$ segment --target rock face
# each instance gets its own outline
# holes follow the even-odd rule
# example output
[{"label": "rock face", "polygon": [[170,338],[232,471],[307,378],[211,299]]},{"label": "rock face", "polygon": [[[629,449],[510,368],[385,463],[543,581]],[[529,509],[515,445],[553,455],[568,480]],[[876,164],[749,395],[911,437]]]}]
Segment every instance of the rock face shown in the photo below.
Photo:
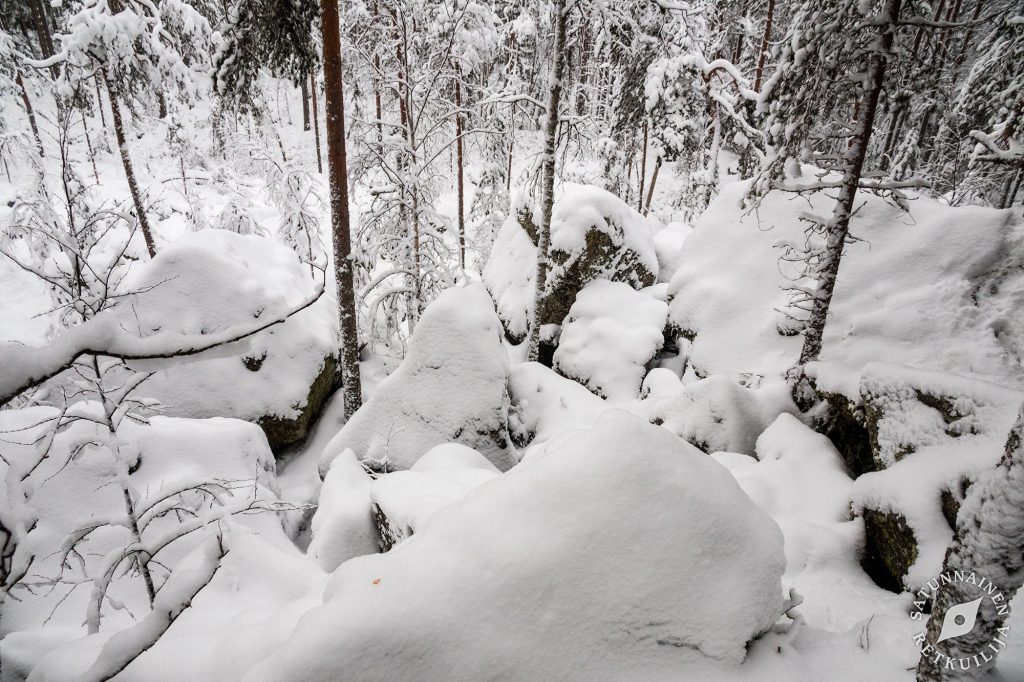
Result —
[{"label": "rock face", "polygon": [[[595,186],[567,183],[562,186],[554,206],[551,225],[550,264],[545,294],[541,303],[540,319],[541,325],[561,325],[581,289],[590,282],[599,279],[622,282],[637,290],[654,284],[659,271],[651,222],[610,193]],[[518,197],[510,217],[500,231],[484,274],[484,281],[495,302],[508,338],[516,343],[524,340],[534,304],[537,228],[533,213],[523,197]]]},{"label": "rock face", "polygon": [[484,287],[480,284],[450,289],[429,305],[416,327],[406,357],[395,371],[381,383],[371,397],[326,447],[320,465],[321,472],[325,472],[332,459],[346,448],[351,448],[359,459],[386,461],[393,469],[408,469],[428,450],[441,443],[457,442],[477,450],[501,470],[509,469],[518,459],[507,433],[509,361],[502,343],[502,331],[492,303]]},{"label": "rock face", "polygon": [[882,363],[868,363],[854,382],[849,372],[840,380],[841,370],[822,362],[810,369],[821,392],[826,396],[832,410],[820,427],[836,444],[852,474],[858,477],[853,490],[853,510],[865,523],[865,549],[861,564],[879,585],[895,591],[918,586],[938,572],[968,485],[982,472],[996,465],[1022,396],[1018,391],[956,375]]},{"label": "rock face", "polygon": [[[302,439],[333,388],[336,366],[337,335],[333,301],[325,296],[308,309],[234,347],[218,349],[162,369],[140,389],[139,395],[159,400],[167,415],[196,418],[228,416],[259,424],[274,452]],[[136,273],[128,288],[138,291],[124,307],[124,327],[144,334],[169,329],[198,335],[257,320],[268,311],[284,310],[299,303],[312,293],[316,284],[292,250],[270,239],[218,230],[204,230],[179,237]]]}]

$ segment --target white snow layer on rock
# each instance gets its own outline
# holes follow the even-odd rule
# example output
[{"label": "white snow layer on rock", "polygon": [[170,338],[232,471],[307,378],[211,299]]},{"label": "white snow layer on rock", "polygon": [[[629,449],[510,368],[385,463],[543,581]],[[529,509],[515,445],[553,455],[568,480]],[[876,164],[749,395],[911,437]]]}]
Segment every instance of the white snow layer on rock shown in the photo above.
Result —
[{"label": "white snow layer on rock", "polygon": [[785,565],[780,530],[742,491],[725,468],[672,435],[633,416],[613,410],[594,429],[580,432],[539,458],[486,483],[461,502],[438,512],[396,551],[349,560],[332,576],[323,605],[304,616],[287,644],[245,678],[253,680],[335,679],[339,673],[350,679],[559,679],[640,678],[709,657],[729,666],[743,659],[747,643],[771,626],[782,613],[781,578]]},{"label": "white snow layer on rock", "polygon": [[[970,375],[1016,387],[1024,387],[1024,318],[1015,313],[1024,307],[1024,271],[1019,264],[1024,248],[1024,225],[1008,212],[974,206],[953,208],[923,197],[912,200],[908,214],[871,195],[862,196],[863,205],[851,223],[851,233],[861,240],[848,245],[841,266],[825,332],[822,359],[842,362],[857,368],[875,359]],[[748,183],[728,184],[698,221],[683,245],[679,267],[670,285],[670,320],[685,334],[697,334],[689,351],[692,364],[703,373],[780,373],[796,362],[802,341],[800,336],[781,336],[776,329],[781,317],[776,309],[785,307],[789,273],[779,262],[781,242],[803,243],[804,224],[795,217],[794,199],[784,193],[770,193],[755,213],[745,214],[739,203]],[[820,194],[810,197],[814,211],[830,211],[832,200]]]},{"label": "white snow layer on rock", "polygon": [[326,571],[332,571],[350,558],[378,551],[378,536],[372,515],[370,491],[372,479],[359,463],[351,449],[345,449],[331,462],[321,487],[317,508],[311,520],[311,539],[307,553],[316,559],[320,567]]},{"label": "white snow layer on rock", "polygon": [[[223,230],[210,229],[184,235],[167,245],[128,282],[127,290],[140,291],[118,307],[123,328],[143,335],[171,330],[200,337],[235,325],[251,323],[267,312],[287,309],[302,302],[314,292],[316,283],[291,249],[275,241],[257,236],[245,236]],[[326,294],[311,307],[250,339],[244,355],[258,372],[248,368],[234,348],[215,350],[177,363],[158,372],[140,392],[160,400],[169,415],[189,417],[229,416],[252,421],[266,415],[293,419],[305,405],[311,385],[322,369],[324,359],[337,349],[336,314],[333,298]]]},{"label": "white snow layer on rock", "polygon": [[481,454],[470,448],[456,443],[435,446],[420,458],[409,470],[389,473],[378,477],[372,484],[369,497],[380,509],[392,526],[402,529],[404,536],[408,536],[419,530],[427,520],[438,511],[462,499],[477,487],[499,475],[499,470]]},{"label": "white snow layer on rock", "polygon": [[[614,245],[637,254],[640,263],[650,272],[657,275],[659,264],[654,238],[656,222],[640,214],[613,194],[597,186],[565,183],[557,189],[552,214],[550,251],[559,250],[569,254],[580,254],[586,249],[586,234],[594,229],[607,234]],[[483,273],[483,280],[495,302],[498,313],[510,335],[516,338],[524,336],[535,305],[536,246],[517,220],[517,214],[526,208],[528,198],[524,193],[514,196],[509,217],[500,230]],[[560,266],[554,265],[548,281],[556,280]],[[568,264],[576,259],[570,257]]]},{"label": "white snow layer on rock", "polygon": [[398,368],[380,384],[371,397],[328,444],[321,458],[320,471],[325,472],[332,459],[346,448],[351,448],[360,459],[386,460],[399,469],[408,469],[433,446],[448,442],[458,442],[478,450],[501,470],[510,468],[518,459],[507,434],[509,360],[502,343],[502,331],[491,300],[482,284],[449,289],[428,306],[417,324],[406,356]]},{"label": "white snow layer on rock", "polygon": [[638,396],[647,365],[663,344],[667,305],[642,290],[638,291],[624,283],[595,279],[580,291],[563,326],[553,362],[556,371],[585,385],[598,395],[614,400],[633,399]]}]

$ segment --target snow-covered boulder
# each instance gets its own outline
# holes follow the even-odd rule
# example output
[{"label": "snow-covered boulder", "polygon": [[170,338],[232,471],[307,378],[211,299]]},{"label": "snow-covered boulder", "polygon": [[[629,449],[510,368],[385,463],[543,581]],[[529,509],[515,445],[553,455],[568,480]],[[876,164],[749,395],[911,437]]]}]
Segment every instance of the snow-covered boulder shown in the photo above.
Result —
[{"label": "snow-covered boulder", "polygon": [[788,398],[785,383],[779,382],[754,389],[745,387],[725,376],[713,376],[686,385],[676,384],[677,388],[660,395],[652,395],[643,401],[637,409],[651,422],[662,426],[705,452],[725,451],[753,455],[757,438],[780,413],[794,409]]},{"label": "snow-covered boulder", "polygon": [[[1024,306],[1024,224],[1009,212],[976,206],[952,207],[925,197],[914,197],[906,213],[875,196],[858,194],[858,212],[851,222],[851,233],[859,239],[845,249],[825,331],[822,360],[842,362],[858,370],[874,359],[956,373],[1024,389],[1024,316],[1017,314]],[[797,217],[808,205],[783,192],[769,193],[756,213],[744,211],[739,202],[749,185],[742,182],[727,185],[698,220],[683,244],[678,269],[670,284],[670,321],[680,335],[693,339],[686,353],[699,375],[753,373],[777,376],[797,361],[803,338],[779,334],[780,310],[788,303],[784,287],[792,286],[794,273],[779,261],[781,241],[802,244],[804,224]],[[830,215],[833,202],[824,192],[807,197],[815,213]]]},{"label": "snow-covered boulder", "polygon": [[[654,284],[659,273],[652,222],[612,194],[596,186],[565,183],[559,189],[554,206],[551,224],[550,265],[540,316],[541,325],[560,325],[568,313],[579,291],[588,283],[598,278],[627,283],[636,290]],[[510,339],[518,341],[525,337],[534,305],[537,227],[535,217],[523,196],[519,196],[510,217],[500,231],[483,274],[484,281],[496,303],[499,316]]]},{"label": "snow-covered boulder", "polygon": [[517,446],[540,445],[564,431],[590,427],[607,407],[606,402],[575,381],[566,378],[540,363],[531,362],[514,365],[511,372],[510,389],[512,404],[509,421],[509,430]]},{"label": "snow-covered boulder", "polygon": [[[195,418],[229,416],[260,424],[274,450],[302,439],[334,386],[337,333],[333,299],[326,294],[311,307],[249,339],[243,348],[219,349],[163,368],[136,393],[160,400],[168,415]],[[155,258],[134,275],[127,288],[137,292],[117,307],[124,328],[144,335],[164,330],[201,335],[257,320],[267,311],[283,310],[300,303],[314,292],[316,284],[292,250],[274,240],[211,229],[184,235],[162,249]]]},{"label": "snow-covered boulder", "polygon": [[578,294],[565,320],[553,358],[553,368],[561,374],[581,382],[597,395],[614,400],[637,398],[648,365],[663,344],[667,305],[650,294],[647,290],[637,291],[625,283],[596,280],[586,285]]},{"label": "snow-covered boulder", "polygon": [[860,474],[853,488],[852,505],[855,513],[864,518],[866,532],[864,566],[880,585],[894,589],[919,586],[938,572],[968,485],[997,463],[1024,393],[990,383],[951,374],[882,363],[868,363],[859,374],[829,363],[818,363],[809,368],[818,389],[830,396],[834,409],[826,430],[839,444],[854,475]]},{"label": "snow-covered boulder", "polygon": [[370,494],[381,542],[381,550],[386,551],[402,540],[414,534],[436,512],[464,498],[469,492],[497,476],[500,472],[490,461],[471,448],[455,443],[436,446],[423,455],[409,470],[389,473],[378,477],[371,486]]},{"label": "snow-covered boulder", "polygon": [[502,331],[491,300],[483,286],[477,284],[449,289],[427,307],[415,328],[406,357],[395,371],[381,383],[371,397],[328,444],[321,459],[320,470],[325,473],[332,459],[348,447],[361,459],[386,460],[393,468],[408,469],[433,446],[449,442],[461,443],[479,451],[502,471],[510,467],[518,460],[507,434],[509,361],[502,343]]},{"label": "snow-covered boulder", "polygon": [[323,605],[305,614],[288,642],[248,674],[248,679],[463,679],[652,679],[687,663],[731,667],[744,658],[747,644],[770,627],[782,613],[783,542],[779,528],[742,491],[725,468],[672,435],[622,411],[612,411],[595,428],[577,433],[543,455],[482,485],[464,500],[435,514],[400,551],[357,558],[342,565],[326,587]]},{"label": "snow-covered boulder", "polygon": [[347,449],[334,458],[329,467],[321,487],[316,510],[311,521],[311,539],[307,551],[325,571],[332,571],[345,561],[355,556],[377,552],[379,540],[371,509],[372,504],[370,494],[372,479],[356,458],[352,451]]}]

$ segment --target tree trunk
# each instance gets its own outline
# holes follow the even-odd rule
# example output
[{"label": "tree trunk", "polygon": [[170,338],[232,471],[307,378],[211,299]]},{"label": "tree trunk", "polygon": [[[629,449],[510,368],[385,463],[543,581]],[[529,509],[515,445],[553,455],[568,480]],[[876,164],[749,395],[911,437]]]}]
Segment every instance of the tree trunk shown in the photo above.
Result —
[{"label": "tree trunk", "polygon": [[374,60],[375,74],[373,79],[376,123],[378,148],[378,153],[383,155],[382,100],[380,76],[381,71],[380,58],[379,54],[374,54]]},{"label": "tree trunk", "polygon": [[[40,48],[41,55],[45,59],[54,55],[55,51],[52,38],[52,34],[45,9],[42,0],[30,0],[29,2],[33,25]],[[49,67],[51,75],[56,80],[59,75],[59,68],[56,64]]]},{"label": "tree trunk", "polygon": [[761,41],[755,75],[753,91],[760,91],[764,69],[768,53],[769,46],[773,25],[773,18],[775,6],[775,0],[768,0],[766,12],[766,19]]},{"label": "tree trunk", "polygon": [[138,220],[143,234],[149,256],[153,258],[156,254],[155,244],[136,179],[126,140],[120,104],[113,84],[108,77],[104,77],[110,103],[115,134],[122,162]]},{"label": "tree trunk", "polygon": [[344,100],[338,0],[321,0],[326,128],[334,261],[341,341],[340,358],[345,417],[349,420],[361,405],[361,388],[355,299],[348,198],[347,158],[345,144]]},{"label": "tree trunk", "polygon": [[645,113],[644,119],[642,149],[641,160],[639,172],[638,203],[638,211],[643,212],[644,191],[646,176],[647,157],[648,147],[648,119]]},{"label": "tree trunk", "polygon": [[33,107],[23,80],[20,71],[15,71],[15,82],[19,89],[33,135],[37,144],[40,157],[44,157],[45,153],[38,127]]},{"label": "tree trunk", "polygon": [[550,234],[554,195],[555,158],[559,120],[559,110],[562,93],[562,80],[565,62],[565,47],[567,16],[566,0],[554,0],[554,38],[552,64],[548,86],[549,93],[545,126],[544,151],[542,162],[542,189],[541,220],[538,231],[538,248],[534,304],[528,339],[528,361],[538,361],[540,346],[540,317],[542,301],[545,293],[549,256]]},{"label": "tree trunk", "polygon": [[91,140],[86,117],[84,112],[80,112],[81,119],[84,131],[84,135],[87,145],[89,156],[97,185],[101,184],[96,163],[95,155]]},{"label": "tree trunk", "polygon": [[465,271],[466,264],[465,253],[466,245],[464,215],[464,171],[462,109],[461,84],[457,79],[455,85],[455,101],[457,112],[455,121],[456,127],[457,186],[458,198],[458,231],[460,266]]},{"label": "tree trunk", "polygon": [[[892,53],[897,21],[900,14],[902,0],[886,0],[878,20],[879,39],[877,48],[870,56],[862,97],[857,106],[857,121],[844,159],[845,171],[832,217],[827,227],[825,251],[820,264],[816,269],[817,283],[811,311],[804,334],[803,344],[798,364],[801,368],[807,363],[818,359],[822,346],[823,334],[852,214],[857,191],[861,177],[889,59]],[[804,412],[814,404],[814,395],[807,377],[800,373],[794,386],[794,401]]]},{"label": "tree trunk", "polygon": [[311,90],[312,110],[313,130],[314,134],[318,173],[322,173],[323,171],[319,124],[318,101],[318,94],[316,84],[316,78],[315,74],[311,74]]},{"label": "tree trunk", "polygon": [[96,91],[97,103],[97,109],[99,112],[102,128],[106,130],[107,127],[101,94],[101,90],[99,77],[97,75],[94,79]]},{"label": "tree trunk", "polygon": [[[917,669],[917,682],[944,682],[965,679],[964,664],[976,676],[994,667],[997,655],[1007,644],[1009,604],[1024,582],[1024,471],[1024,405],[1007,439],[1004,453],[998,465],[970,487],[957,520],[957,529],[944,561],[926,630],[915,638],[922,652]],[[938,641],[951,609],[967,605],[979,599],[972,629],[964,633]],[[983,586],[955,578],[960,574],[974,576]],[[917,594],[923,600],[927,595],[927,586]],[[942,576],[954,579],[942,581]]]},{"label": "tree trunk", "polygon": [[310,96],[308,83],[304,77],[300,83],[302,102],[303,124],[303,130],[308,132],[311,128],[310,115],[310,105],[309,98]]},{"label": "tree trunk", "polygon": [[660,169],[662,162],[660,155],[656,160],[647,194],[645,206],[642,213],[646,216],[650,210],[654,192]]}]

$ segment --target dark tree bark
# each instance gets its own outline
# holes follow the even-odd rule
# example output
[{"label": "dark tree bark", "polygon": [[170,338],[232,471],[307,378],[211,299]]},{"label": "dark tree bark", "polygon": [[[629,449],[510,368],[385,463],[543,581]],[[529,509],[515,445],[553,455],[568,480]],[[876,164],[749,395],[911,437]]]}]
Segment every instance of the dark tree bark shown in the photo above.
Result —
[{"label": "dark tree bark", "polygon": [[[877,47],[870,55],[861,98],[856,105],[856,120],[844,160],[844,174],[832,217],[825,231],[826,244],[821,264],[817,269],[817,282],[810,315],[807,322],[799,362],[800,367],[819,358],[822,346],[823,334],[843,251],[848,233],[858,186],[861,178],[889,60],[892,55],[897,22],[901,11],[902,0],[885,0],[877,25],[880,32]],[[804,411],[814,404],[814,394],[807,377],[801,374],[794,387],[794,401]]]},{"label": "dark tree bark", "polygon": [[361,405],[361,388],[356,310],[351,253],[351,240],[348,198],[347,158],[345,144],[344,99],[338,0],[321,0],[326,129],[334,262],[341,339],[340,360],[346,419],[350,418]]},{"label": "dark tree bark", "polygon": [[22,77],[20,71],[15,71],[15,82],[19,89],[22,100],[30,123],[30,127],[36,142],[40,157],[43,157],[45,154],[35,115],[34,110]]},{"label": "dark tree bark", "polygon": [[[48,19],[46,10],[43,4],[42,0],[29,0],[30,11],[32,16],[33,27],[36,33],[42,57],[45,59],[53,56],[55,52],[50,25]],[[58,66],[54,65],[48,68],[53,78],[56,79],[59,74],[59,70]]]},{"label": "dark tree bark", "polygon": [[761,41],[755,75],[754,86],[754,91],[760,91],[764,69],[768,53],[772,30],[775,5],[775,0],[768,0],[766,12],[766,18]]},{"label": "dark tree bark", "polygon": [[155,244],[134,171],[128,148],[120,105],[114,85],[105,75],[105,83],[111,107],[114,129],[120,155],[125,172],[130,192],[149,255],[152,259],[156,254]]},{"label": "dark tree bark", "polygon": [[538,231],[538,252],[535,284],[536,290],[528,340],[528,361],[538,361],[540,347],[540,311],[546,285],[549,256],[550,234],[554,195],[555,158],[559,120],[559,111],[563,88],[562,81],[566,58],[565,51],[567,13],[566,0],[554,0],[554,38],[552,64],[548,85],[548,97],[542,165],[541,221]]},{"label": "dark tree bark", "polygon": [[465,234],[464,209],[464,164],[462,110],[461,83],[456,79],[455,86],[455,102],[457,110],[455,120],[456,138],[457,177],[458,207],[458,232],[460,267],[465,271],[465,247],[466,243]]},{"label": "dark tree bark", "polygon": [[648,119],[645,114],[644,119],[641,160],[639,172],[638,201],[638,211],[643,212],[644,193],[646,174],[648,143]]},{"label": "dark tree bark", "polygon": [[647,194],[645,205],[643,212],[645,216],[649,213],[657,180],[662,162],[660,155],[656,160]]}]

